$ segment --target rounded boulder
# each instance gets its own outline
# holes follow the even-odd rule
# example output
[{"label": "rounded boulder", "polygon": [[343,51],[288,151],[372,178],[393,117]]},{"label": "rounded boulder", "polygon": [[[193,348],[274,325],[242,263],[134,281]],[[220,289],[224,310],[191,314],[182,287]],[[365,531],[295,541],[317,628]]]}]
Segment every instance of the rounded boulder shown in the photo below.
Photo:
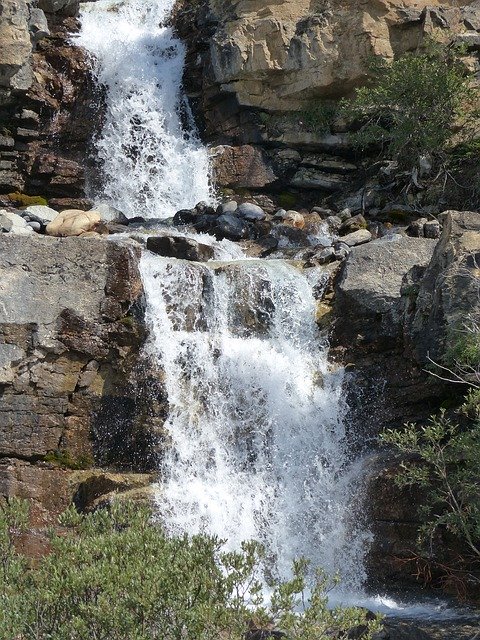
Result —
[{"label": "rounded boulder", "polygon": [[47,235],[60,237],[77,236],[94,230],[101,220],[101,214],[96,211],[84,211],[71,209],[63,211],[51,222],[47,225],[46,230]]},{"label": "rounded boulder", "polygon": [[266,215],[262,208],[254,204],[248,203],[242,203],[234,213],[239,217],[250,221],[263,220],[265,219]]}]

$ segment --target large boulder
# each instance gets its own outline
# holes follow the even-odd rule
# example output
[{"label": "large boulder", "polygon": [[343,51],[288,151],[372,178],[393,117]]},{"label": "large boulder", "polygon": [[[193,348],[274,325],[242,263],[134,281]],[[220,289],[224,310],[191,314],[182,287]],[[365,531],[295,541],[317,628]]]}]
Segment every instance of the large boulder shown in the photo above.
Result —
[{"label": "large boulder", "polygon": [[[356,330],[367,338],[390,337],[396,334],[403,317],[402,282],[407,273],[415,267],[426,268],[432,257],[436,242],[433,240],[396,235],[391,238],[380,239],[355,248],[348,257],[338,284],[336,303],[349,325],[352,334]],[[348,236],[344,236],[341,241],[347,240]]]},{"label": "large boulder", "polygon": [[269,163],[265,154],[260,148],[249,145],[235,146],[216,146],[211,151],[211,157],[213,178],[216,184],[222,187],[240,188],[244,187],[255,188],[262,188],[276,181],[277,177]]},{"label": "large boulder", "polygon": [[359,448],[368,437],[374,438],[386,427],[401,427],[404,422],[427,418],[434,410],[442,391],[431,376],[426,373],[406,347],[404,336],[404,313],[410,302],[411,294],[416,288],[431,260],[436,244],[435,240],[396,235],[389,239],[376,240],[353,248],[344,263],[335,286],[334,312],[335,318],[331,335],[332,357],[350,365],[350,371],[345,380],[345,391],[349,409],[348,425],[354,434],[361,430],[362,440],[354,439]]}]

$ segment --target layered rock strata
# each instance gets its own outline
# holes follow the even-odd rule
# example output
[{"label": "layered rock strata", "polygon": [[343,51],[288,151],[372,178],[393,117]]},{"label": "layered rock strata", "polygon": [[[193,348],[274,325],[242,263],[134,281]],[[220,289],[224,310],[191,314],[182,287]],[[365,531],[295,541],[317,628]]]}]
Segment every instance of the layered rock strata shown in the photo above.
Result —
[{"label": "layered rock strata", "polygon": [[[299,203],[318,204],[328,195],[357,190],[367,182],[362,162],[351,163],[352,152],[345,131],[345,123],[332,116],[330,102],[349,95],[368,80],[370,59],[375,55],[389,60],[422,46],[431,37],[447,42],[460,38],[472,53],[476,47],[467,44],[477,38],[480,25],[480,4],[471,0],[386,0],[351,2],[343,0],[285,0],[261,2],[257,0],[203,0],[194,4],[179,0],[174,17],[175,28],[187,44],[187,62],[184,79],[187,92],[196,107],[201,130],[212,145],[214,177],[221,188],[272,192],[278,195],[287,190]],[[469,62],[474,70],[479,68],[478,60],[473,54]]]},{"label": "layered rock strata", "polygon": [[[138,270],[139,247],[132,242],[113,243],[101,238],[51,238],[34,234],[28,237],[8,235],[0,236],[0,397],[0,496],[18,495],[33,499],[36,518],[41,521],[49,518],[67,505],[77,489],[72,484],[73,470],[100,466],[146,473],[156,468],[162,409],[162,393],[158,380],[141,355],[145,332],[142,322],[142,286]],[[82,483],[76,471],[76,486]]]},{"label": "layered rock strata", "polygon": [[72,35],[78,28],[75,16],[78,10],[78,0],[0,0],[0,46],[2,53],[0,64],[0,199],[4,205],[19,205],[32,204],[23,195],[40,196],[54,206],[85,206],[85,173],[89,146],[98,117],[98,105],[101,101],[96,92],[90,71],[90,64],[84,51],[72,43]]}]

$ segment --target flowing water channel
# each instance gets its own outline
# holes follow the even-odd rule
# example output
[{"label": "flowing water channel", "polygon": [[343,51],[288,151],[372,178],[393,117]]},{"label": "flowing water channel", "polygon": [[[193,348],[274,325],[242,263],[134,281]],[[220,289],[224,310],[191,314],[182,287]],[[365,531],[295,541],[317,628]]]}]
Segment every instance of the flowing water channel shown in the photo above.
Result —
[{"label": "flowing water channel", "polygon": [[[226,540],[229,548],[236,549],[243,540],[256,539],[265,545],[270,565],[280,575],[286,575],[294,557],[305,556],[331,574],[340,573],[343,582],[335,598],[398,613],[403,607],[393,600],[367,597],[362,588],[365,578],[364,561],[371,535],[361,515],[362,463],[353,458],[345,427],[346,408],[342,395],[343,370],[329,366],[327,342],[315,323],[316,302],[322,287],[321,275],[310,276],[283,260],[247,260],[235,244],[207,239],[215,248],[216,260],[202,264],[162,258],[145,251],[141,263],[151,337],[148,348],[164,372],[169,409],[166,426],[170,441],[160,472],[157,503],[166,528],[173,533],[208,532]],[[96,146],[102,169],[103,191],[94,198],[117,207],[130,217],[167,218],[180,209],[213,198],[209,184],[207,151],[199,142],[181,90],[184,48],[165,24],[175,0],[102,0],[84,5],[79,43],[94,55],[96,75],[106,91],[106,116],[104,128]]]},{"label": "flowing water channel", "polygon": [[[181,89],[185,52],[183,44],[173,36],[172,29],[164,25],[174,4],[172,0],[99,0],[83,5],[81,16],[82,26],[77,42],[94,56],[94,68],[99,84],[104,86],[106,109],[103,131],[96,143],[96,153],[101,166],[103,188],[102,199],[121,210],[127,217],[168,218],[178,210],[212,197],[208,176],[208,153],[198,140],[188,106]],[[97,201],[99,194],[91,194]]]},{"label": "flowing water channel", "polygon": [[350,464],[343,420],[342,370],[331,371],[327,361],[328,347],[317,331],[312,283],[298,269],[282,261],[244,261],[189,264],[145,254],[142,269],[148,302],[148,320],[154,332],[150,347],[164,366],[169,404],[167,427],[172,441],[163,470],[165,481],[159,491],[158,504],[169,529],[174,533],[206,531],[225,539],[230,548],[238,548],[243,540],[255,539],[263,542],[279,574],[287,576],[293,559],[305,555],[332,574],[338,571],[350,588],[359,588],[364,580],[363,563],[366,533],[353,525],[353,484],[356,468]]}]

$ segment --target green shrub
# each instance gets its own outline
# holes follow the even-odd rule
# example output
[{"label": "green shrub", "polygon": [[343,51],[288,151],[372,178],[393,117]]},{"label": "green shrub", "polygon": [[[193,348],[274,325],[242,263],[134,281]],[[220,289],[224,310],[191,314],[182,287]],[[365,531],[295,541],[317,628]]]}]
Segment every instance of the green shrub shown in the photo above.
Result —
[{"label": "green shrub", "polygon": [[473,368],[480,367],[480,332],[469,330],[468,326],[459,330],[451,332],[449,341],[449,345],[446,356],[446,361],[449,366],[458,368],[471,367]]},{"label": "green shrub", "polygon": [[306,129],[320,136],[331,134],[333,123],[338,112],[338,105],[332,101],[322,101],[318,103],[300,113],[301,119]]},{"label": "green shrub", "polygon": [[16,552],[14,545],[15,538],[25,530],[28,522],[28,506],[26,502],[14,499],[7,503],[0,503],[0,639],[5,640],[11,640],[17,636],[19,630],[23,625],[22,597],[23,585],[27,569],[27,561]]},{"label": "green shrub", "polygon": [[391,62],[376,59],[371,66],[372,82],[368,85],[358,89],[354,98],[343,102],[342,111],[346,117],[359,123],[358,129],[351,137],[355,145],[362,149],[372,146],[381,147],[383,155],[396,160],[405,168],[410,169],[416,165],[420,156],[442,157],[448,149],[459,142],[460,130],[470,133],[472,120],[478,121],[478,92],[471,87],[470,78],[452,50],[435,46],[425,53],[407,54]]},{"label": "green shrub", "polygon": [[221,541],[213,537],[199,536],[167,537],[153,520],[150,510],[131,503],[114,503],[110,510],[100,510],[90,515],[80,515],[72,507],[61,518],[62,534],[51,534],[51,553],[27,570],[25,560],[15,552],[12,540],[12,528],[16,519],[25,522],[25,507],[22,503],[12,509],[8,504],[0,508],[0,572],[3,566],[5,588],[0,595],[0,638],[30,640],[245,640],[252,629],[282,629],[287,640],[320,640],[333,637],[347,638],[347,630],[357,625],[366,625],[366,640],[379,625],[378,621],[366,622],[364,612],[353,609],[327,610],[326,590],[329,583],[320,572],[312,582],[309,602],[305,604],[307,565],[302,559],[295,563],[291,581],[273,583],[271,601],[265,605],[259,581],[262,551],[257,543],[244,543],[238,552],[225,552]]},{"label": "green shrub", "polygon": [[[419,541],[420,545],[430,542],[438,529],[445,529],[465,545],[475,562],[480,561],[480,510],[479,471],[478,462],[480,458],[480,423],[476,417],[469,428],[462,428],[446,417],[444,410],[437,416],[433,416],[426,426],[420,427],[414,424],[407,424],[404,430],[387,430],[382,436],[383,442],[392,445],[403,454],[414,457],[411,462],[402,462],[401,472],[395,480],[399,487],[415,485],[425,489],[427,498],[422,510],[426,522],[419,530]],[[469,396],[463,410],[471,414],[471,404],[479,398]]]},{"label": "green shrub", "polygon": [[462,413],[467,417],[472,420],[477,421],[478,424],[480,424],[480,389],[476,388],[471,388],[468,392],[465,398],[465,400],[461,408]]}]

